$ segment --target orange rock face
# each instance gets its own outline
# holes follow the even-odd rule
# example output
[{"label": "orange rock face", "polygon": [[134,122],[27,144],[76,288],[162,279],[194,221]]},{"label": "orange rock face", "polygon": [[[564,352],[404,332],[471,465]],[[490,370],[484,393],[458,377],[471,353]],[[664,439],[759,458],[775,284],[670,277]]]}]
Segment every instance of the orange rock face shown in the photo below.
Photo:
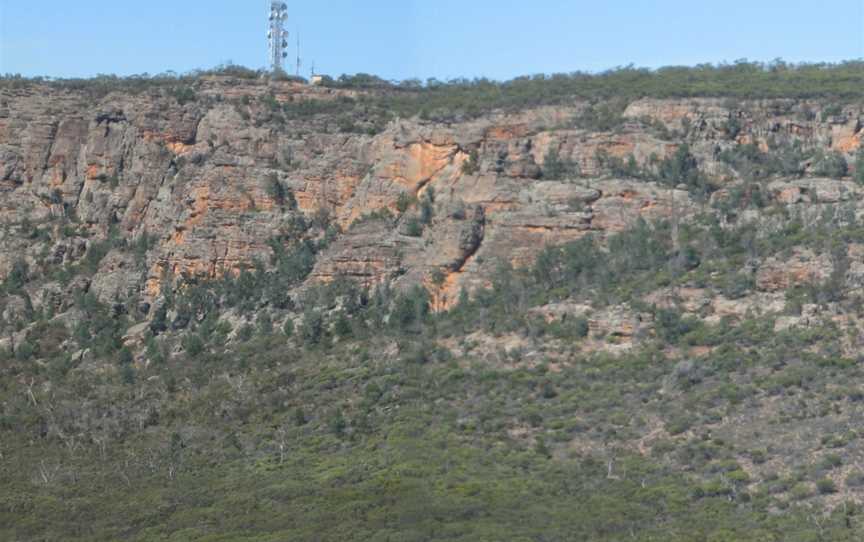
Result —
[{"label": "orange rock face", "polygon": [[[688,146],[700,164],[720,178],[729,174],[716,159],[716,147],[734,145],[723,129],[731,117],[742,126],[741,140],[764,144],[771,137],[851,153],[861,146],[860,112],[847,108],[844,119],[830,122],[777,113],[762,103],[744,104],[733,112],[719,100],[639,100],[623,113],[628,122],[613,132],[593,132],[573,125],[586,104],[527,109],[444,125],[413,119],[394,120],[376,135],[339,132],[335,117],[325,114],[294,118],[273,110],[271,97],[281,104],[356,98],[358,93],[283,83],[235,80],[205,77],[195,90],[202,99],[183,105],[164,95],[108,96],[100,100],[47,90],[0,96],[10,112],[0,122],[0,223],[15,223],[25,212],[37,220],[73,211],[92,240],[104,237],[113,229],[133,242],[144,234],[152,241],[140,273],[119,259],[109,271],[116,283],[128,271],[127,283],[104,291],[137,293],[152,298],[184,277],[208,280],[268,261],[273,253],[268,242],[277,238],[287,244],[305,237],[322,238],[321,221],[329,220],[332,240],[320,254],[310,280],[324,282],[346,275],[370,286],[389,280],[397,289],[422,282],[430,289],[439,310],[454,305],[461,291],[485,286],[500,260],[527,266],[545,245],[568,242],[590,234],[601,237],[628,229],[638,220],[684,220],[705,209],[685,192],[643,181],[610,178],[597,159],[600,154],[635,161],[643,167],[674,154],[682,140],[658,132],[658,123],[687,135]],[[852,182],[798,180],[769,185],[770,196],[787,205],[858,201],[862,195]],[[778,264],[761,270],[760,286],[770,290],[823,275],[803,264],[786,268]],[[550,150],[579,165],[581,176],[572,171],[564,180],[544,177],[544,162]],[[434,201],[418,238],[405,224],[421,216],[421,206],[415,203],[402,213],[397,204],[401,194]],[[0,269],[7,269],[17,250],[0,246]],[[286,197],[279,202],[273,187],[280,187]]]},{"label": "orange rock face", "polygon": [[765,262],[756,274],[756,284],[759,291],[772,292],[784,291],[792,287],[824,280],[830,275],[832,267],[827,255],[818,256],[808,250],[796,250],[790,259],[781,261],[773,258]]}]

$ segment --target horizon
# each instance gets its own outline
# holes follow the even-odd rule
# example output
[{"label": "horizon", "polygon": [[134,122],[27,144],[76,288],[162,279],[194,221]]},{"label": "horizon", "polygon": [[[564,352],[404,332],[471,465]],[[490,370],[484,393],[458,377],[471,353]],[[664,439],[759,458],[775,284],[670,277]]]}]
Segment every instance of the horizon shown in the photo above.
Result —
[{"label": "horizon", "polygon": [[[371,76],[390,84],[397,84],[415,81],[425,87],[431,82],[447,84],[457,84],[463,82],[487,81],[496,84],[503,84],[528,78],[584,75],[595,77],[626,70],[645,71],[654,74],[667,70],[696,70],[701,68],[718,69],[740,65],[760,66],[766,72],[778,65],[790,70],[801,70],[809,68],[837,68],[852,64],[864,63],[864,57],[828,62],[790,62],[778,57],[768,62],[743,58],[731,62],[725,61],[714,63],[707,62],[688,65],[639,66],[633,65],[616,66],[594,71],[577,70],[561,72],[539,73],[523,73],[507,79],[496,79],[485,77],[473,77],[457,76],[444,80],[429,78],[408,77],[403,79],[386,79],[374,73],[361,72],[326,75],[335,80],[344,77]],[[56,81],[95,80],[106,77],[122,79],[155,79],[173,77],[179,79],[212,75],[222,75],[218,72],[236,69],[265,76],[274,75],[272,71],[262,68],[256,68],[228,62],[209,67],[194,68],[184,72],[168,71],[157,73],[132,73],[123,75],[115,73],[101,73],[80,77],[58,77],[47,75],[26,75],[19,73],[0,72],[0,78],[21,78],[27,80],[51,82]],[[285,76],[292,79],[295,75],[285,72]],[[309,78],[301,76],[304,80]]]},{"label": "horizon", "polygon": [[[625,7],[578,2],[562,5],[553,1],[501,10],[498,3],[482,0],[465,7],[452,0],[443,0],[433,6],[385,0],[369,7],[344,0],[332,0],[311,6],[289,3],[289,73],[293,74],[298,28],[301,42],[301,75],[308,78],[313,61],[319,73],[337,77],[343,74],[372,73],[386,80],[435,79],[444,81],[462,78],[504,81],[535,74],[598,73],[630,66],[645,69],[732,64],[741,59],[768,64],[779,57],[792,65],[822,63],[834,64],[864,59],[864,1],[839,0],[839,5],[815,13],[807,3],[770,0],[755,6],[743,0],[733,0],[722,5],[692,6],[682,0],[652,0]],[[265,10],[227,2],[191,0],[180,5],[158,0],[144,6],[96,0],[82,0],[73,9],[58,0],[21,4],[0,0],[0,73],[62,79],[89,78],[102,74],[130,75],[175,73],[182,74],[230,63],[256,70],[265,67]]]}]

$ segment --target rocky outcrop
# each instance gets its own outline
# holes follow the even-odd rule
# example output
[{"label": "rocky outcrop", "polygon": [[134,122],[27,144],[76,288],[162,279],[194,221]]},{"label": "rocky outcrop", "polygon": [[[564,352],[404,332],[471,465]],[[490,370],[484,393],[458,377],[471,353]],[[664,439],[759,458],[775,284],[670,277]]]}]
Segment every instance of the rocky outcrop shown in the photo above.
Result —
[{"label": "rocky outcrop", "polygon": [[[528,264],[545,245],[570,241],[589,234],[603,236],[629,228],[636,220],[687,219],[706,208],[686,191],[639,180],[609,178],[598,157],[634,158],[639,167],[672,156],[685,141],[702,168],[735,182],[717,152],[743,142],[765,145],[791,142],[851,154],[860,146],[862,110],[851,105],[824,121],[817,103],[782,101],[735,103],[719,100],[638,100],[624,110],[624,122],[612,132],[592,132],[577,121],[587,104],[532,108],[449,124],[437,124],[415,118],[392,121],[376,136],[341,130],[333,115],[283,116],[279,105],[357,98],[357,92],[214,77],[201,79],[194,90],[198,99],[182,103],[159,88],[134,95],[116,93],[97,100],[82,92],[35,86],[0,91],[0,224],[10,231],[25,222],[54,228],[49,249],[23,242],[20,233],[0,236],[0,277],[8,273],[14,260],[26,259],[36,271],[79,262],[92,244],[111,237],[144,247],[135,259],[112,251],[102,261],[90,289],[104,301],[140,296],[151,302],[180,278],[209,279],[267,263],[272,252],[269,240],[299,238],[298,222],[331,224],[335,237],[319,257],[309,281],[329,281],[344,274],[371,285],[387,280],[398,286],[425,283],[439,308],[453,306],[461,290],[484,286],[498,261],[505,259],[518,266]],[[858,202],[862,191],[852,182],[812,178],[770,183],[768,196],[784,204]],[[783,262],[766,263],[756,281],[764,291],[774,291],[821,274]],[[544,176],[544,160],[551,150],[578,167],[582,175],[554,181]],[[425,198],[433,203],[419,235],[406,229]],[[288,199],[273,189],[277,186],[291,193]]]}]

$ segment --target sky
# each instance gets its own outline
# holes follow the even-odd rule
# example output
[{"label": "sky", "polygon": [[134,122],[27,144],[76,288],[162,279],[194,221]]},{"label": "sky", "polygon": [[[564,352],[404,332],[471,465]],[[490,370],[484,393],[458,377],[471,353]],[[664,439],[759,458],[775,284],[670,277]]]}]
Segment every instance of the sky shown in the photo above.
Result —
[{"label": "sky", "polygon": [[[300,32],[305,77],[314,61],[317,72],[336,76],[345,73],[372,73],[388,79],[478,77],[505,79],[528,74],[602,70],[632,64],[641,67],[729,62],[744,58],[767,61],[780,57],[790,62],[831,62],[864,58],[864,0],[524,0],[314,0],[304,2],[285,0],[289,6],[289,28],[293,41]],[[0,73],[19,73],[27,76],[78,77],[106,73],[122,75],[174,71],[179,73],[229,62],[260,69],[266,62],[266,0],[0,0]]]}]

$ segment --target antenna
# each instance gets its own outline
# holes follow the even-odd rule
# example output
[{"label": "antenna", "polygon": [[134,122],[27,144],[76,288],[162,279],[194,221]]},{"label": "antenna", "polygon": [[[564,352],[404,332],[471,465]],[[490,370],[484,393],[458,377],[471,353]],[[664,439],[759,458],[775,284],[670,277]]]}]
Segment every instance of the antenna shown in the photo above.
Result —
[{"label": "antenna", "polygon": [[283,2],[275,0],[271,0],[270,4],[267,36],[268,40],[268,62],[273,72],[280,72],[284,71],[283,66],[284,59],[287,58],[288,37],[289,33],[285,30],[284,25],[287,20],[287,4]]},{"label": "antenna", "polygon": [[300,33],[298,29],[297,34],[297,50],[296,69],[296,73],[297,77],[301,77],[301,68],[302,64],[300,52],[301,52],[300,45]]}]

